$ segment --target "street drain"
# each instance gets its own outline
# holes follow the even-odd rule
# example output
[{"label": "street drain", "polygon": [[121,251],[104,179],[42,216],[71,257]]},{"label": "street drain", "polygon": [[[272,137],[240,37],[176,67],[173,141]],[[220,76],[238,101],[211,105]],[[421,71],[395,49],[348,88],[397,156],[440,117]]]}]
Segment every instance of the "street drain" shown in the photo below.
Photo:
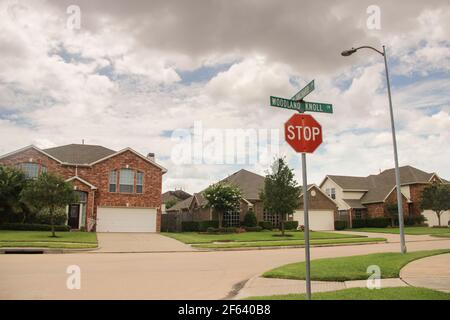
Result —
[{"label": "street drain", "polygon": [[21,249],[5,249],[4,252],[4,254],[43,254],[44,252],[43,250],[39,250]]}]

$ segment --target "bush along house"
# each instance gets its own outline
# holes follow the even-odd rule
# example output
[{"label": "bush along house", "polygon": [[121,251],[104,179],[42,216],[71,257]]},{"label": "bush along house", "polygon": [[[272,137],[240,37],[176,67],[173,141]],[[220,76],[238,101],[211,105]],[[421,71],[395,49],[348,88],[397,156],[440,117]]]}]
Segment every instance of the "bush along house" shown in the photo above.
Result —
[{"label": "bush along house", "polygon": [[[265,177],[246,170],[242,169],[220,181],[231,184],[239,188],[242,192],[242,196],[239,209],[233,212],[225,213],[223,217],[223,226],[237,227],[241,226],[247,212],[252,211],[255,213],[257,220],[260,225],[264,222],[270,222],[265,226],[270,225],[276,228],[280,227],[281,220],[281,216],[275,213],[271,213],[264,209],[262,201],[260,198],[260,193],[264,186]],[[171,221],[171,225],[162,231],[171,230],[181,230],[183,222],[196,221],[205,227],[210,226],[217,227],[218,218],[217,213],[208,206],[208,202],[203,196],[202,191],[178,203],[166,210],[168,214],[163,218]],[[310,225],[313,230],[334,230],[334,216],[337,209],[337,204],[331,199],[316,185],[308,185],[308,192],[310,199]],[[299,209],[295,211],[292,215],[288,217],[287,221],[298,221],[299,225],[303,225],[302,196],[301,196]]]},{"label": "bush along house", "polygon": [[[364,220],[374,220],[370,218],[390,217],[388,206],[397,203],[395,175],[394,169],[388,169],[376,175],[370,175],[366,177],[349,176],[327,175],[320,185],[320,188],[334,200],[338,205],[336,220],[346,221],[348,227],[359,227],[364,226]],[[421,196],[423,189],[433,183],[443,183],[448,184],[448,181],[440,177],[435,173],[428,173],[411,166],[402,166],[400,170],[401,191],[405,223],[410,225],[423,222],[423,215],[426,223],[430,226],[437,225],[437,217],[432,211],[428,210],[422,211],[420,207]],[[445,225],[448,223],[448,211],[443,217]]]},{"label": "bush along house", "polygon": [[154,154],[150,153],[146,157],[130,148],[115,151],[99,145],[71,144],[47,149],[41,149],[33,145],[11,152],[0,157],[0,165],[14,167],[24,171],[29,178],[36,178],[40,173],[51,172],[60,176],[72,184],[78,195],[79,202],[70,204],[67,208],[67,221],[71,229],[77,229],[101,232],[156,232],[160,231],[162,176],[167,170],[155,162]]}]

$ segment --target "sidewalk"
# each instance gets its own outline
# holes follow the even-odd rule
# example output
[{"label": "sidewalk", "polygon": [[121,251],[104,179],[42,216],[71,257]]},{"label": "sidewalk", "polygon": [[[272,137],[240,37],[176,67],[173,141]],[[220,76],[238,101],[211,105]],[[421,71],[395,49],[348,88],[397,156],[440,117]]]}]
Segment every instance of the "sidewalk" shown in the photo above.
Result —
[{"label": "sidewalk", "polygon": [[400,277],[407,283],[412,286],[421,287],[442,291],[450,293],[450,254],[443,254],[441,255],[433,256],[414,261],[405,266],[400,273]]},{"label": "sidewalk", "polygon": [[[263,296],[280,295],[297,293],[298,294],[302,294],[306,292],[306,282],[303,280],[279,279],[273,278],[265,278],[258,276],[249,280],[233,299],[240,299],[257,296]],[[312,293],[342,290],[349,288],[366,287],[366,280],[357,280],[353,281],[338,282],[334,281],[311,281],[311,289]],[[381,288],[394,287],[404,287],[408,285],[400,279],[381,279]]]}]

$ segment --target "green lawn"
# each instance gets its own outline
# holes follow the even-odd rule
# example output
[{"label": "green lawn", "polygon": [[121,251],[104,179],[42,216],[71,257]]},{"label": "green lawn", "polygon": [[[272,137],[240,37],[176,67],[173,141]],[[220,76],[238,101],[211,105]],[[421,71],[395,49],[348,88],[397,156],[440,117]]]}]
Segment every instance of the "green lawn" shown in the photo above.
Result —
[{"label": "green lawn", "polygon": [[[449,253],[450,249],[437,250],[413,252],[405,254],[397,253],[383,253],[335,258],[319,259],[311,261],[311,280],[331,281],[363,280],[368,278],[367,267],[371,265],[378,265],[381,270],[381,278],[398,278],[400,269],[408,263],[414,260],[433,255],[444,253]],[[305,262],[290,264],[279,267],[264,273],[263,277],[274,278],[297,279],[305,279]]]},{"label": "green lawn", "polygon": [[450,238],[450,233],[446,233],[444,234],[434,234],[431,236],[436,237],[442,237],[446,238],[446,237]]},{"label": "green lawn", "polygon": [[[405,227],[405,234],[410,235],[425,235],[446,234],[450,234],[450,228],[441,228],[421,227]],[[399,234],[399,228],[357,228],[353,229],[348,229],[345,231],[365,232],[384,233],[395,234]]]},{"label": "green lawn", "polygon": [[[213,248],[217,249],[224,248],[238,248],[261,247],[267,247],[290,246],[304,246],[304,240],[290,240],[288,241],[267,241],[245,242],[233,242],[217,244],[212,243],[194,244],[191,246],[201,248]],[[342,239],[316,239],[310,241],[311,245],[343,244],[350,243],[364,243],[385,241],[387,239],[381,238],[346,238]]]},{"label": "green lawn", "polygon": [[[286,232],[287,237],[280,237],[280,232],[266,231],[262,231],[260,232],[249,232],[225,234],[210,234],[194,232],[172,233],[163,232],[162,234],[188,244],[194,244],[209,243],[221,241],[247,242],[266,241],[278,241],[282,240],[285,241],[304,240],[304,233],[296,231],[292,232]],[[310,232],[310,239],[337,239],[365,237],[357,235],[340,234],[328,232]]]},{"label": "green lawn", "polygon": [[[443,292],[422,288],[409,287],[396,287],[390,288],[375,289],[371,290],[366,288],[356,288],[346,289],[332,292],[312,293],[312,300],[450,300],[450,294]],[[280,295],[261,297],[250,297],[245,300],[305,300],[305,294],[289,294],[287,295]]]},{"label": "green lawn", "polygon": [[0,233],[0,247],[38,247],[61,248],[88,248],[97,247],[97,240],[96,233],[90,232],[56,232],[56,238],[51,237],[51,232],[47,231],[7,231],[2,230]]}]

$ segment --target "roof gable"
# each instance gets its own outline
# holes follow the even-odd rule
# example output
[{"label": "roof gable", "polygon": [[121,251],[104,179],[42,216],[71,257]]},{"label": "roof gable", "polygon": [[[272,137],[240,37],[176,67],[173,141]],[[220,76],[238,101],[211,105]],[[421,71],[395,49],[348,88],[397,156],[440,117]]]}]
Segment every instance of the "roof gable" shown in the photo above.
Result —
[{"label": "roof gable", "polygon": [[119,155],[123,153],[128,151],[139,157],[144,160],[162,170],[163,173],[167,173],[167,169],[161,166],[154,161],[148,158],[141,154],[130,148],[126,148],[119,151],[109,155],[94,162],[90,163],[90,165],[94,165],[111,158]]}]

